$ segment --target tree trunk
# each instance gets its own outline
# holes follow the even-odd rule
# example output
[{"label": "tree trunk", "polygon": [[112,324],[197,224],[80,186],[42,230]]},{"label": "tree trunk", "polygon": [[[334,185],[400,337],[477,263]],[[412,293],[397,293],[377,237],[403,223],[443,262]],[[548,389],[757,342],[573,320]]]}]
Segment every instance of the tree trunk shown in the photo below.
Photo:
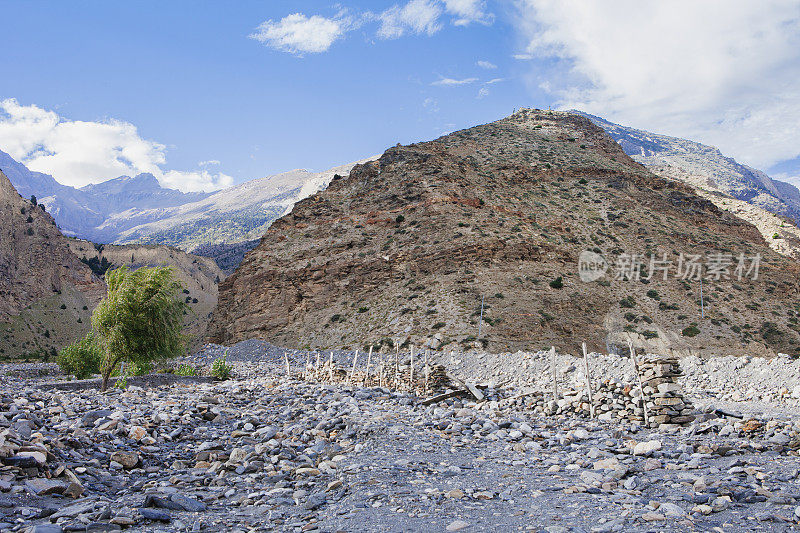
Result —
[{"label": "tree trunk", "polygon": [[106,373],[104,372],[102,375],[101,392],[105,392],[107,389],[110,376],[110,372]]}]

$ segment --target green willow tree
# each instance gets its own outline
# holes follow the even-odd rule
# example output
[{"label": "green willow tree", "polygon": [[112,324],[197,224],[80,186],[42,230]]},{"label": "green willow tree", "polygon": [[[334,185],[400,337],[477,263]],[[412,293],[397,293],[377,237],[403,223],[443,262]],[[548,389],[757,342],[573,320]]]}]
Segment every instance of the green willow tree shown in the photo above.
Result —
[{"label": "green willow tree", "polygon": [[176,357],[184,353],[186,337],[182,334],[183,316],[188,308],[181,297],[183,286],[169,267],[141,268],[131,272],[126,266],[107,272],[105,277],[108,288],[107,294],[92,314],[92,328],[97,342],[102,352],[100,367],[102,378],[101,390],[106,391],[111,374],[120,363],[128,363],[137,368],[147,368],[155,361]]}]

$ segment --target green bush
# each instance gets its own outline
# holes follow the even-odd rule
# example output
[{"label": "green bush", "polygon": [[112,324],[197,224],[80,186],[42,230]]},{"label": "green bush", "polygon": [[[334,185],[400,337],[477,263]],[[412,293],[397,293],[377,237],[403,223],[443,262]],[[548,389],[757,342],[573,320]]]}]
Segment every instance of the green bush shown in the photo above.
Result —
[{"label": "green bush", "polygon": [[687,327],[682,330],[682,335],[686,337],[693,337],[699,334],[700,330],[694,325],[692,325]]},{"label": "green bush", "polygon": [[657,300],[661,299],[657,291],[653,289],[651,289],[647,291],[646,295],[652,299]]},{"label": "green bush", "polygon": [[180,376],[191,377],[198,376],[198,372],[196,368],[191,365],[185,363],[180,365],[175,369],[174,374]]},{"label": "green bush", "polygon": [[232,370],[232,366],[226,362],[225,358],[224,356],[218,358],[213,362],[211,370],[211,374],[215,379],[220,380],[228,380],[231,376]]},{"label": "green bush", "polygon": [[559,289],[563,288],[563,278],[560,276],[552,280],[549,284],[549,286],[554,289]]},{"label": "green bush", "polygon": [[78,379],[85,379],[100,372],[100,366],[102,358],[102,351],[95,341],[93,336],[90,334],[85,338],[75,342],[62,349],[58,356],[56,361],[59,366],[65,373],[74,375]]}]

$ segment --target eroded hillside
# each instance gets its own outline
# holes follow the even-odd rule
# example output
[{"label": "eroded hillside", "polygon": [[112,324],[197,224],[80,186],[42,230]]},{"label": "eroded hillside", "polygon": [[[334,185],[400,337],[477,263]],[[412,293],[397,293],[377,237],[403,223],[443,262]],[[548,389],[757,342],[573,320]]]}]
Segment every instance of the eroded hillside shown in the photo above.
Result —
[{"label": "eroded hillside", "polygon": [[[235,273],[221,285],[220,302],[212,328],[214,340],[227,343],[255,336],[289,346],[333,347],[395,342],[435,346],[484,344],[492,351],[553,345],[573,353],[583,340],[600,349],[632,339],[650,351],[737,353],[798,352],[798,265],[770,250],[756,228],[695,194],[689,186],[656,176],[631,159],[613,139],[587,119],[567,113],[523,109],[508,118],[448,135],[434,141],[390,148],[377,161],[356,166],[347,178],[334,180],[326,190],[298,203],[290,214],[277,220]],[[703,266],[719,254],[732,260],[721,280],[705,279],[702,318],[699,282],[677,271],[691,255],[699,255]],[[578,257],[584,250],[602,254],[610,266],[606,275],[589,283],[578,277]],[[736,258],[754,258],[759,254],[759,276],[736,276]],[[641,275],[620,276],[625,258],[637,255],[642,261]],[[664,281],[659,271],[646,280],[651,255],[669,263]],[[482,325],[478,326],[482,298],[485,302]]]}]

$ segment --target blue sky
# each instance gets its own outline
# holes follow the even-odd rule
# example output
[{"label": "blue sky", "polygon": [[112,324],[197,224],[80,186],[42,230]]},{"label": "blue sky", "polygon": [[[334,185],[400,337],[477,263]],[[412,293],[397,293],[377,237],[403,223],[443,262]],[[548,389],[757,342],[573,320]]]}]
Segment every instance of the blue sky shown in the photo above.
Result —
[{"label": "blue sky", "polygon": [[[624,0],[600,10],[588,1],[407,0],[399,2],[112,2],[1,2],[4,57],[0,87],[0,148],[37,170],[48,172],[64,183],[81,185],[128,173],[151,171],[165,184],[185,189],[213,188],[295,168],[323,169],[384,151],[390,145],[434,138],[444,133],[506,116],[516,107],[579,107],[617,122],[714,144],[738,159],[794,178],[800,149],[800,47],[797,3],[768,2],[760,7],[726,7],[721,21],[709,10],[681,0],[680,36],[673,33],[671,15],[654,5]],[[706,4],[721,10],[725,2],[710,1]]]}]

